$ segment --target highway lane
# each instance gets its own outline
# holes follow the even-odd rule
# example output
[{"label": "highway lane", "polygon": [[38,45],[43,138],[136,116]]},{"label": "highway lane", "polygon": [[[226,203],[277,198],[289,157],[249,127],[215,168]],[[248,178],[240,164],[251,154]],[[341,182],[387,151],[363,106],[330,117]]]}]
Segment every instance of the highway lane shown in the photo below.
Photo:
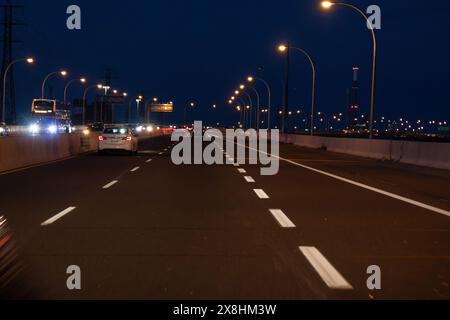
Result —
[{"label": "highway lane", "polygon": [[[446,216],[386,196],[282,161],[279,175],[272,177],[258,177],[258,170],[250,166],[244,167],[249,175],[257,177],[257,183],[265,186],[265,190],[275,202],[280,203],[283,210],[300,230],[303,243],[317,247],[350,282],[360,297],[391,299],[405,298],[410,299],[448,299],[450,295],[449,287],[450,273],[450,218]],[[285,159],[332,174],[422,202],[448,211],[450,198],[450,173],[445,171],[395,164],[297,147],[290,145],[283,145],[281,155]],[[366,284],[367,277],[366,268],[372,265],[379,265],[382,271],[382,291],[369,291]]]},{"label": "highway lane", "polygon": [[[280,175],[262,178],[256,166],[174,166],[169,159],[170,140],[166,137],[149,140],[141,144],[141,153],[138,157],[89,155],[0,177],[0,206],[17,231],[28,268],[26,282],[30,288],[24,295],[31,298],[72,298],[205,299],[260,299],[449,298],[449,218],[316,173],[285,162],[281,163]],[[447,172],[379,163],[369,160],[282,145],[282,157],[366,183],[447,209],[449,181]],[[72,264],[81,266],[83,277],[83,290],[77,293],[67,290],[65,269]],[[366,287],[366,267],[377,263],[382,269],[383,290],[371,293]],[[76,208],[44,226],[40,225],[71,207]],[[421,177],[412,184],[410,176]],[[59,177],[66,177],[71,183],[63,182]]]}]

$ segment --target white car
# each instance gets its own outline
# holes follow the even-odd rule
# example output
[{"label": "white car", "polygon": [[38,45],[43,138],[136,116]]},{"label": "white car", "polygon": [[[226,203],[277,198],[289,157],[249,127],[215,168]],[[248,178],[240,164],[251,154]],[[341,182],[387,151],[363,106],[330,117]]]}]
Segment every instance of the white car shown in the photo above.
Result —
[{"label": "white car", "polygon": [[98,150],[100,154],[106,151],[122,150],[127,151],[131,153],[138,153],[138,136],[134,130],[126,127],[115,126],[113,127],[106,127],[103,132],[99,137]]}]

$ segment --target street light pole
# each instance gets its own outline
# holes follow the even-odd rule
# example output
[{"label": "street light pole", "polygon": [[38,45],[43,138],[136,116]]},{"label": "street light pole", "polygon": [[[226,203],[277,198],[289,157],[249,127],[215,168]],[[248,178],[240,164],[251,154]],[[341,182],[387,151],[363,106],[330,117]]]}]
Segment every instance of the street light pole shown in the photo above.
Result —
[{"label": "street light pole", "polygon": [[102,89],[103,87],[103,85],[99,84],[95,85],[93,85],[86,88],[83,95],[83,107],[82,120],[82,124],[85,125],[85,121],[86,107],[86,101],[87,95],[89,90],[96,87],[99,89]]},{"label": "street light pole", "polygon": [[296,50],[305,55],[309,62],[311,66],[312,70],[312,84],[311,105],[311,126],[310,130],[312,131],[310,133],[313,137],[314,133],[314,123],[316,104],[316,67],[314,62],[310,55],[306,50],[296,47],[291,47],[283,45],[282,45],[280,46],[279,47],[279,51],[282,52],[286,51],[289,52],[291,48],[292,49]]},{"label": "street light pole", "polygon": [[67,95],[68,89],[72,83],[79,80],[80,81],[85,84],[86,80],[85,78],[76,78],[71,80],[66,84],[66,85],[64,89],[64,102],[65,108],[67,105]]},{"label": "street light pole", "polygon": [[373,139],[374,126],[375,106],[375,101],[376,79],[377,55],[377,40],[374,26],[367,15],[359,8],[353,5],[346,3],[340,2],[322,1],[322,7],[326,9],[330,9],[333,5],[339,5],[350,8],[357,12],[361,16],[362,16],[370,30],[372,35],[373,45],[373,53],[372,72],[371,95],[370,120],[369,129],[370,131],[369,138]]},{"label": "street light pole", "polygon": [[[188,122],[188,106],[186,103],[184,113],[184,119],[185,125],[188,125],[187,120]],[[192,108],[196,105],[192,102],[188,104],[190,105],[189,106]]]},{"label": "street light pole", "polygon": [[44,79],[42,83],[41,92],[41,99],[45,99],[45,86],[48,79],[52,76],[58,74],[62,74],[60,75],[65,76],[67,75],[67,71],[63,70],[62,71],[58,71],[49,73]]},{"label": "street light pole", "polygon": [[250,82],[253,82],[253,80],[257,80],[261,82],[266,86],[268,93],[268,130],[272,129],[271,128],[271,89],[269,84],[268,83],[268,82],[261,78],[257,77],[250,76],[247,80]]},{"label": "street light pole", "polygon": [[26,61],[30,64],[32,64],[34,63],[34,59],[32,58],[22,58],[12,61],[6,68],[3,77],[3,85],[2,114],[2,122],[5,122],[6,116],[6,82],[7,74],[11,67],[15,64],[22,61]]},{"label": "street light pole", "polygon": [[[247,97],[248,97],[250,105],[250,114],[247,118],[249,124],[250,129],[252,125],[252,116],[251,118],[253,107],[253,101],[251,97],[248,93],[244,91],[245,88],[242,84],[241,87],[241,92]],[[247,109],[245,106],[244,115],[247,113]]]},{"label": "street light pole", "polygon": [[[284,97],[284,102],[282,118],[281,132],[284,134],[286,133],[286,129],[287,115],[289,107],[288,105],[289,103],[289,85],[290,65],[290,50],[287,50],[286,59],[285,73],[285,77],[284,90],[285,88]],[[289,48],[289,42],[286,47]]]},{"label": "street light pole", "polygon": [[260,117],[260,96],[258,91],[253,86],[249,86],[247,87],[251,89],[255,92],[257,99],[257,116],[256,118],[257,124],[256,128],[259,133],[259,129],[260,123],[259,124]]}]

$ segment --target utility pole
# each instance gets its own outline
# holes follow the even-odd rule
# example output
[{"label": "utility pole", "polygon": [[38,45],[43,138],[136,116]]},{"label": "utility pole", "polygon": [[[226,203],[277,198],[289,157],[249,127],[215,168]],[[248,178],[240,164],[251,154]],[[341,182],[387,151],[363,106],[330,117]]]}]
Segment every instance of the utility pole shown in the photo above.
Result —
[{"label": "utility pole", "polygon": [[[2,70],[2,74],[3,76],[7,67],[13,60],[13,55],[12,50],[13,44],[21,41],[15,41],[13,37],[13,30],[14,26],[20,25],[24,25],[24,23],[14,21],[14,10],[19,8],[23,8],[23,6],[16,6],[11,4],[11,0],[6,0],[5,4],[0,6],[3,10],[3,22],[1,23],[3,26],[3,47]],[[8,109],[6,107],[9,103],[9,108],[11,117],[10,118],[12,123],[15,123],[17,117],[15,100],[15,96],[14,75],[13,68],[12,66],[8,73],[6,81],[6,87],[7,87],[5,103],[5,115]],[[0,93],[0,100],[3,100],[3,93]]]},{"label": "utility pole", "polygon": [[289,85],[290,63],[290,45],[288,42],[287,45],[288,50],[286,50],[286,68],[285,72],[284,95],[284,100],[282,119],[281,131],[282,133],[286,133],[286,131],[288,123],[289,101]]}]

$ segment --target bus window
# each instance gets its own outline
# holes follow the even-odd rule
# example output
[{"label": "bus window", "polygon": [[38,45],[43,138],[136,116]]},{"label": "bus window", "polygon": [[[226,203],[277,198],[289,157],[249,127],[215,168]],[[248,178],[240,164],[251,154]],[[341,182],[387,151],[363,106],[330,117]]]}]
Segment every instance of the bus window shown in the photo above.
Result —
[{"label": "bus window", "polygon": [[34,99],[32,103],[32,113],[43,114],[51,114],[55,113],[56,109],[56,101],[54,100],[40,99]]}]

